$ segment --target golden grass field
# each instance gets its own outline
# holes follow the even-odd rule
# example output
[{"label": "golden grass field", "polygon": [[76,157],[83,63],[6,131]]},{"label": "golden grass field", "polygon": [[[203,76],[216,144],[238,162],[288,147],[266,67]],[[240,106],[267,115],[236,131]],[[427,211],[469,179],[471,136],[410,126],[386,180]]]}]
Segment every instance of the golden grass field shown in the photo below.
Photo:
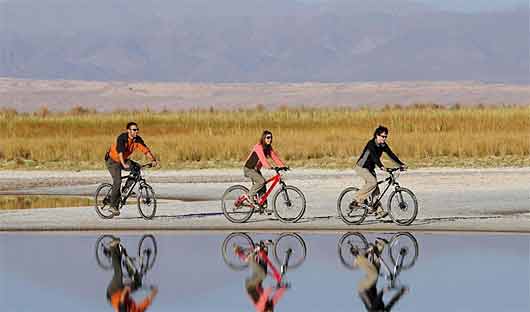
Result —
[{"label": "golden grass field", "polygon": [[[104,169],[103,157],[109,146],[124,129],[128,121],[137,121],[141,130],[140,134],[159,159],[163,169],[241,167],[251,148],[258,140],[262,131],[269,128],[274,134],[274,147],[290,167],[308,167],[331,168],[351,167],[367,141],[372,137],[373,131],[380,124],[389,127],[389,144],[397,155],[412,167],[442,167],[446,166],[465,167],[530,166],[530,107],[459,107],[445,108],[434,105],[417,105],[408,108],[390,107],[378,110],[360,109],[282,109],[271,111],[259,109],[233,111],[135,112],[98,113],[78,107],[67,113],[51,113],[46,110],[30,114],[23,114],[7,110],[0,112],[0,168],[71,169]],[[134,159],[143,159],[142,155],[137,154]]]}]

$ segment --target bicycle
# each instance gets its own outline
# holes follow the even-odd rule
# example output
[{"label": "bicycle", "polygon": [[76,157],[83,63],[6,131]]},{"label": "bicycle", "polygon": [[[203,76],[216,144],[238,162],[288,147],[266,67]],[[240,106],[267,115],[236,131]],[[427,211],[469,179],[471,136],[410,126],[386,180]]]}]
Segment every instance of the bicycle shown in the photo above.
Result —
[{"label": "bicycle", "polygon": [[[157,205],[155,193],[151,186],[146,182],[141,173],[141,169],[146,168],[151,168],[153,164],[146,164],[142,165],[136,165],[131,167],[130,174],[126,176],[122,176],[121,179],[126,181],[122,189],[121,196],[117,208],[120,209],[125,205],[128,199],[133,193],[134,188],[138,183],[138,191],[136,192],[138,211],[143,218],[149,220],[155,216]],[[114,214],[109,210],[110,208],[112,188],[112,184],[108,183],[103,183],[98,186],[95,195],[95,210],[100,217],[104,219],[110,219],[114,217]]]},{"label": "bicycle", "polygon": [[[383,256],[381,255],[381,262],[386,269],[387,275],[384,277],[388,280],[394,281],[401,271],[409,269],[415,265],[419,255],[419,246],[417,241],[411,233],[405,232],[401,232],[393,235],[388,243],[387,252],[392,264],[392,270],[386,263]],[[339,239],[338,246],[338,252],[341,263],[348,269],[354,269],[353,265],[355,257],[351,252],[352,248],[360,251],[367,252],[370,248],[374,248],[373,244],[368,243],[367,239],[360,232],[347,232]]]},{"label": "bicycle", "polygon": [[[281,271],[286,272],[288,268],[293,269],[297,268],[305,261],[307,254],[307,247],[302,237],[295,233],[283,233],[274,240],[260,241],[258,246],[262,247],[267,246],[273,246],[273,256],[277,264],[281,264]],[[243,258],[239,256],[235,253],[233,248],[238,246],[246,257],[256,249],[256,245],[252,239],[248,234],[240,232],[235,232],[228,235],[222,243],[222,254],[224,262],[232,269],[236,271],[244,270],[248,265]]]},{"label": "bicycle", "polygon": [[272,209],[276,217],[281,221],[285,223],[293,223],[299,221],[305,212],[306,206],[306,200],[304,194],[297,188],[290,185],[286,185],[282,178],[282,173],[290,169],[284,167],[276,167],[272,169],[277,173],[273,177],[267,180],[265,185],[272,183],[265,194],[258,198],[258,203],[256,206],[248,196],[249,189],[242,185],[234,185],[228,188],[222,196],[221,202],[221,206],[223,213],[228,220],[234,223],[243,223],[249,220],[253,213],[258,210],[261,215],[266,211],[264,205],[276,185],[280,185],[280,190],[275,193],[272,198]]},{"label": "bicycle", "polygon": [[[377,185],[384,183],[388,183],[383,191],[375,199],[371,196],[363,203],[356,205],[354,203],[354,199],[360,188],[354,187],[349,187],[343,190],[340,194],[337,201],[337,210],[340,217],[346,224],[353,225],[357,225],[362,223],[368,215],[369,211],[373,213],[381,203],[383,197],[387,191],[392,186],[396,187],[389,196],[387,203],[387,211],[394,223],[401,225],[410,225],[416,218],[418,211],[418,205],[416,197],[412,191],[406,188],[401,187],[397,180],[399,171],[406,171],[402,168],[389,168],[385,171],[390,175],[385,179],[377,182]],[[399,215],[402,211],[406,216],[401,218]]]},{"label": "bicycle", "polygon": [[[152,269],[157,257],[157,244],[154,235],[143,235],[138,244],[138,253],[137,257],[133,257],[129,256],[125,248],[121,242],[119,242],[118,247],[122,255],[122,265],[133,283],[138,287],[142,287],[142,282],[147,272]],[[112,259],[109,244],[118,238],[112,235],[102,235],[97,239],[95,247],[95,252],[97,264],[104,270],[112,270]]]}]

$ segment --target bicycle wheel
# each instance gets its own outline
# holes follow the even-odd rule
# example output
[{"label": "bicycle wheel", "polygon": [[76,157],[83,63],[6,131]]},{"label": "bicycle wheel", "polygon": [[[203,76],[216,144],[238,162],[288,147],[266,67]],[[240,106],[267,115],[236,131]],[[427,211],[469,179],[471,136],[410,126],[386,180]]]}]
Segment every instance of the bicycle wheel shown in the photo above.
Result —
[{"label": "bicycle wheel", "polygon": [[417,215],[418,211],[418,206],[416,198],[412,191],[408,189],[404,188],[398,188],[390,194],[388,201],[388,211],[391,218],[394,222],[400,225],[410,225],[415,219]]},{"label": "bicycle wheel", "polygon": [[290,250],[289,260],[287,264],[288,269],[294,269],[300,266],[305,260],[307,253],[307,248],[305,243],[301,236],[295,233],[283,233],[276,239],[274,248],[273,252],[276,260],[279,265],[283,265],[285,258]]},{"label": "bicycle wheel", "polygon": [[140,214],[143,218],[148,220],[152,219],[155,215],[157,206],[156,197],[154,191],[150,185],[146,184],[141,184],[138,190],[138,195],[137,199],[138,205],[138,210]]},{"label": "bicycle wheel", "polygon": [[145,271],[151,270],[156,260],[157,256],[157,245],[155,237],[151,234],[143,235],[139,242],[138,247],[138,258],[145,267]]},{"label": "bicycle wheel", "polygon": [[351,251],[352,247],[356,247],[360,251],[366,250],[368,247],[368,242],[365,237],[361,233],[355,232],[348,232],[343,235],[340,239],[338,243],[338,250],[339,258],[342,264],[347,268],[352,270],[355,269],[353,265],[355,258]]},{"label": "bicycle wheel", "polygon": [[398,270],[405,270],[411,268],[415,263],[418,257],[419,253],[419,246],[417,241],[413,235],[407,232],[397,233],[391,238],[389,251],[389,255],[393,264],[394,265],[398,264],[400,269]]},{"label": "bicycle wheel", "polygon": [[110,270],[112,267],[112,258],[108,246],[111,241],[115,238],[113,235],[101,235],[97,240],[95,246],[95,254],[97,263],[102,269],[106,270]]},{"label": "bicycle wheel", "polygon": [[243,223],[249,220],[253,213],[254,208],[247,198],[245,197],[248,193],[248,189],[244,186],[240,185],[235,185],[228,188],[224,193],[221,200],[221,206],[223,213],[228,220],[234,223]]},{"label": "bicycle wheel", "polygon": [[245,233],[239,232],[235,232],[228,235],[223,242],[222,247],[222,254],[224,262],[232,269],[238,271],[245,269],[249,265],[240,256],[235,253],[235,247],[243,248],[242,249],[245,255],[253,251],[255,245],[251,238]]},{"label": "bicycle wheel", "polygon": [[108,183],[104,183],[99,185],[96,191],[95,196],[95,209],[97,213],[101,218],[106,219],[110,219],[114,217],[114,214],[109,210],[110,208],[111,195],[112,189],[112,185]]},{"label": "bicycle wheel", "polygon": [[365,219],[367,215],[368,211],[366,206],[351,205],[359,189],[355,187],[348,187],[341,192],[338,198],[337,203],[337,210],[340,217],[346,224],[353,225],[357,225],[362,223]]},{"label": "bicycle wheel", "polygon": [[298,221],[302,217],[305,212],[306,206],[306,200],[304,194],[297,188],[293,186],[285,186],[282,190],[278,191],[274,196],[272,200],[274,214],[281,222],[288,223],[293,223]]}]

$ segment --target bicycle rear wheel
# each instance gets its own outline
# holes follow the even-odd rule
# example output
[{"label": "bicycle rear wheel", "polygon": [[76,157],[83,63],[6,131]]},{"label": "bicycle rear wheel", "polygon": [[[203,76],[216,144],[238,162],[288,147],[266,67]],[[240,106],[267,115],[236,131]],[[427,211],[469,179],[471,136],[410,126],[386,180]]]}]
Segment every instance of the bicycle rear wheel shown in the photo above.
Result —
[{"label": "bicycle rear wheel", "polygon": [[390,257],[393,265],[399,264],[400,270],[405,270],[411,268],[415,263],[418,257],[419,253],[419,246],[417,241],[413,235],[407,232],[402,233],[397,233],[391,238],[389,252]]},{"label": "bicycle rear wheel", "polygon": [[109,243],[115,238],[111,235],[101,235],[97,240],[95,246],[95,254],[97,263],[102,269],[106,270],[110,270],[112,267],[112,258],[110,253],[110,249],[108,247]]},{"label": "bicycle rear wheel", "polygon": [[306,200],[304,194],[297,188],[293,186],[285,186],[279,191],[275,194],[272,200],[274,214],[281,222],[288,223],[292,223],[296,222],[301,219],[305,212],[306,206]]},{"label": "bicycle rear wheel", "polygon": [[114,217],[114,214],[109,210],[111,201],[112,185],[108,183],[104,183],[99,185],[96,191],[95,196],[95,209],[97,213],[101,218],[106,219],[110,219]]},{"label": "bicycle rear wheel", "polygon": [[306,245],[304,241],[298,234],[294,233],[283,233],[276,239],[275,243],[274,252],[274,256],[278,264],[283,265],[286,256],[289,252],[289,260],[287,264],[288,269],[294,269],[300,266],[305,260],[307,253],[307,249]]},{"label": "bicycle rear wheel", "polygon": [[368,211],[365,206],[352,205],[354,199],[359,189],[355,187],[348,187],[341,192],[338,198],[337,203],[337,209],[339,217],[347,224],[352,225],[357,225],[362,223],[365,219],[367,215]]},{"label": "bicycle rear wheel", "polygon": [[243,223],[249,220],[253,213],[254,209],[253,205],[249,201],[247,197],[248,190],[245,186],[239,185],[235,185],[228,188],[224,193],[221,200],[221,206],[223,213],[228,220],[234,223]]},{"label": "bicycle rear wheel", "polygon": [[359,251],[365,251],[368,247],[368,242],[365,237],[361,233],[355,232],[348,232],[341,237],[338,243],[338,252],[341,263],[347,268],[353,270],[354,266],[353,265],[355,258],[351,251],[352,247],[357,249]]},{"label": "bicycle rear wheel", "polygon": [[398,188],[390,194],[388,201],[388,211],[391,218],[394,222],[400,225],[410,225],[415,219],[417,215],[418,211],[418,207],[417,200],[413,192],[408,189],[404,188]]},{"label": "bicycle rear wheel", "polygon": [[139,258],[141,263],[145,266],[145,271],[152,269],[156,260],[157,256],[157,245],[156,240],[152,234],[148,234],[143,236],[139,242],[138,247],[138,260]]},{"label": "bicycle rear wheel", "polygon": [[157,204],[156,197],[154,191],[150,185],[146,184],[141,184],[138,190],[138,195],[137,200],[138,206],[138,210],[140,214],[144,219],[151,220],[155,216],[156,212]]},{"label": "bicycle rear wheel", "polygon": [[245,269],[249,265],[242,258],[235,253],[235,247],[241,248],[245,255],[253,251],[255,246],[251,238],[245,233],[235,232],[228,235],[223,242],[222,247],[222,254],[224,262],[232,269],[238,271]]}]

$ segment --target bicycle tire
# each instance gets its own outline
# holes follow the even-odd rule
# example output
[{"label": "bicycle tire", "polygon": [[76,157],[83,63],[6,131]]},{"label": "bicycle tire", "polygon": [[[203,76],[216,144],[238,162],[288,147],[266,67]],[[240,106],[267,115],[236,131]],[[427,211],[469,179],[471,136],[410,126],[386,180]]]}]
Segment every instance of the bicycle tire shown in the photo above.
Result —
[{"label": "bicycle tire", "polygon": [[112,190],[112,185],[108,183],[100,184],[96,190],[94,197],[95,199],[95,209],[98,216],[104,219],[111,219],[115,216],[113,213],[107,210],[105,214],[105,209],[108,204],[110,208],[110,198]]},{"label": "bicycle tire", "polygon": [[[226,190],[223,194],[221,200],[221,206],[224,216],[230,221],[234,223],[243,223],[249,220],[252,215],[254,211],[254,207],[248,203],[243,202],[241,205],[237,206],[234,205],[241,195],[248,194],[248,188],[242,185],[233,185]],[[241,215],[241,218],[236,218],[237,215]],[[229,211],[229,208],[232,208],[232,211]]]},{"label": "bicycle tire", "polygon": [[[338,250],[339,258],[343,266],[351,270],[355,269],[353,265],[353,262],[355,258],[350,251],[351,247],[354,246],[361,250],[366,250],[368,247],[368,242],[365,237],[361,233],[357,232],[347,232],[339,239],[338,246]],[[346,244],[347,241],[351,244]]]},{"label": "bicycle tire", "polygon": [[[275,194],[272,200],[273,211],[275,215],[281,222],[286,223],[294,223],[300,220],[304,214],[306,209],[306,200],[304,195],[301,190],[296,187],[290,185],[285,187],[276,193]],[[283,199],[286,204],[286,210],[290,210],[294,213],[294,217],[289,217],[281,211],[281,214],[278,210],[279,208],[278,201],[280,194],[284,197]],[[296,194],[300,201],[293,204],[294,199]],[[294,206],[295,208],[299,207],[297,211],[291,210]],[[289,200],[288,205],[285,194]]]},{"label": "bicycle tire", "polygon": [[[368,211],[365,206],[357,206],[353,209],[350,208],[351,200],[352,202],[355,193],[359,191],[359,189],[355,187],[348,187],[341,192],[337,200],[337,211],[339,216],[346,224],[351,225],[358,225],[362,223],[365,219],[367,217]],[[349,214],[355,210],[361,213],[354,218],[352,218]]]},{"label": "bicycle tire", "polygon": [[148,264],[147,262],[146,271],[147,271],[152,269],[157,258],[158,252],[157,245],[155,237],[151,234],[145,234],[147,235],[143,235],[138,245],[138,258],[140,262],[142,262],[141,260],[143,255],[148,251],[146,250],[151,250],[151,249],[145,246],[145,244],[149,244],[149,241],[152,247],[152,258],[150,258]]},{"label": "bicycle tire", "polygon": [[[389,214],[394,223],[401,225],[410,225],[416,218],[418,211],[418,205],[416,197],[412,191],[408,189],[400,187],[393,191],[390,195],[388,199],[387,208]],[[412,216],[402,219],[398,218],[397,213],[401,211],[405,211],[411,209],[412,211]],[[404,194],[408,194],[410,197],[410,202],[406,202],[402,200]],[[397,201],[398,199],[397,205],[393,205],[394,199],[397,194]]]},{"label": "bicycle tire", "polygon": [[[405,259],[402,266],[401,266],[400,270],[406,270],[412,267],[415,263],[419,255],[419,245],[417,241],[411,233],[405,232],[395,234],[390,241],[389,255],[393,265],[396,265],[396,261],[398,260],[398,257],[402,250],[406,251]],[[400,240],[405,243],[405,247],[400,247]],[[406,256],[411,254],[407,252],[411,250],[413,251],[412,256],[406,258]]]},{"label": "bicycle tire", "polygon": [[[233,232],[226,237],[223,242],[221,248],[223,259],[225,263],[230,268],[235,271],[239,271],[243,270],[248,267],[248,263],[245,262],[237,256],[235,256],[233,261],[231,255],[235,253],[232,249],[231,243],[244,248],[246,248],[253,252],[255,246],[253,241],[250,236],[245,233],[241,232]],[[240,240],[243,242],[244,246],[238,245],[234,242]]]},{"label": "bicycle tire", "polygon": [[[153,219],[156,213],[157,206],[157,202],[155,193],[152,187],[146,183],[142,183],[138,189],[138,195],[137,200],[138,210],[140,214],[144,219],[149,220]],[[151,207],[152,211],[148,212],[147,207]]]},{"label": "bicycle tire", "polygon": [[[275,241],[274,248],[273,252],[275,259],[279,265],[283,265],[283,262],[279,255],[282,255],[287,252],[288,248],[292,250],[293,255],[291,255],[289,259],[295,257],[292,263],[288,263],[288,269],[295,269],[299,267],[305,260],[307,255],[307,247],[304,241],[301,236],[295,233],[282,233]],[[295,242],[290,244],[289,243],[289,239],[292,238],[291,242]],[[283,249],[287,250],[284,252],[281,250]]]},{"label": "bicycle tire", "polygon": [[[107,248],[109,242],[114,239],[115,237],[112,235],[106,234],[98,237],[98,238],[95,245],[95,254],[97,263],[99,267],[105,270],[110,270],[112,267],[112,259],[109,254],[109,256],[104,255],[104,249]],[[111,240],[108,242],[104,242],[107,240]],[[103,260],[105,259],[106,261]]]}]

